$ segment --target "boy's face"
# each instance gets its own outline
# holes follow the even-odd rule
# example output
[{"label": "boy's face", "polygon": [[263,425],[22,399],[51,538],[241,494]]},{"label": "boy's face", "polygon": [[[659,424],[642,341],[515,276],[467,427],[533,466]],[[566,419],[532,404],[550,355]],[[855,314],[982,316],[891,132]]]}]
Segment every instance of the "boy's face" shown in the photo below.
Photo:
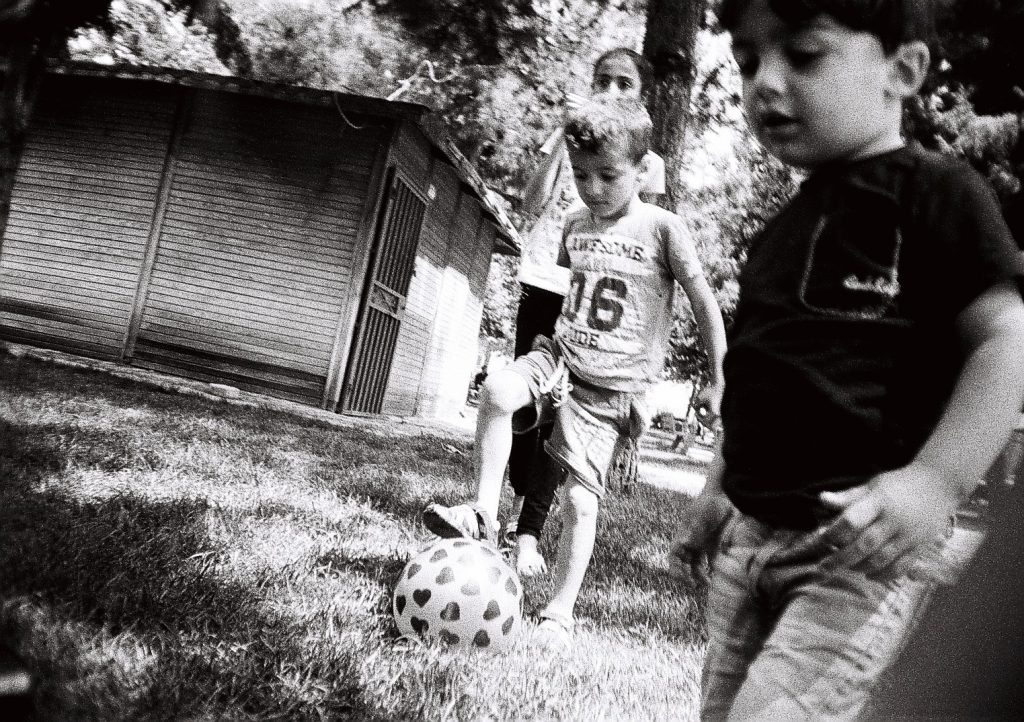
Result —
[{"label": "boy's face", "polygon": [[896,54],[886,55],[877,36],[845,27],[826,15],[820,15],[805,26],[795,29],[783,23],[769,8],[766,0],[752,0],[733,34],[733,53],[742,74],[744,107],[753,132],[769,152],[788,164],[809,169],[831,161],[849,161],[874,155],[902,146],[900,126],[903,94],[896,80]]},{"label": "boy's face", "polygon": [[596,217],[606,219],[618,217],[625,213],[632,199],[637,196],[641,185],[644,161],[634,162],[630,156],[623,140],[606,141],[596,153],[570,149],[569,155],[578,192],[582,200]]}]

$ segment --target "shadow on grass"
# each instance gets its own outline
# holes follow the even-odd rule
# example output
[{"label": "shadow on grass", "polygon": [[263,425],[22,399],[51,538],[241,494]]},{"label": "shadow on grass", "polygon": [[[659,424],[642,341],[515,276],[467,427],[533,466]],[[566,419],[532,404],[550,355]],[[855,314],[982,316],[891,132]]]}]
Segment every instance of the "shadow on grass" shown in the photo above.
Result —
[{"label": "shadow on grass", "polygon": [[[215,718],[225,713],[292,718],[311,717],[312,706],[301,694],[319,694],[310,684],[330,686],[327,702],[314,707],[334,719],[375,719],[374,702],[359,689],[358,650],[312,654],[304,642],[310,631],[276,608],[267,588],[286,583],[275,572],[247,582],[231,575],[231,563],[218,557],[208,531],[212,511],[198,486],[195,496],[166,501],[130,494],[92,499],[72,496],[45,481],[78,472],[150,471],[165,462],[148,447],[161,444],[222,444],[230,451],[216,457],[231,475],[230,462],[268,469],[303,493],[312,490],[363,503],[414,528],[425,501],[461,502],[471,491],[469,445],[437,435],[390,435],[262,409],[249,409],[160,392],[93,372],[62,369],[35,362],[7,362],[0,358],[4,395],[15,398],[15,418],[37,419],[0,428],[0,597],[16,595],[56,609],[57,619],[84,631],[60,649],[91,649],[85,634],[121,636],[100,645],[99,661],[64,662],[53,650],[32,650],[29,639],[40,636],[25,615],[7,614],[0,604],[0,633],[11,636],[55,695],[77,674],[109,680],[127,676],[109,659],[124,647],[141,659],[142,670],[107,697],[124,701],[125,709],[57,710],[44,719],[152,717],[173,709],[175,716]],[[697,640],[703,613],[653,559],[654,547],[664,546],[674,522],[671,492],[643,487],[632,497],[608,498],[595,556],[581,598],[582,616],[607,629],[654,626],[676,639]],[[311,564],[326,585],[336,576],[342,584],[366,579],[374,586],[362,600],[372,606],[373,625],[386,625],[390,589],[405,561],[385,554],[339,550],[319,555]],[[292,515],[286,503],[261,501],[255,513],[288,519]],[[302,478],[289,477],[292,467],[280,455],[312,458]],[[367,533],[392,533],[395,519],[380,528],[375,515],[368,515]],[[551,562],[557,522],[552,520],[544,542]],[[125,409],[124,417],[102,415],[111,409]],[[376,626],[365,637],[378,642]],[[614,594],[617,606],[602,603]]]},{"label": "shadow on grass", "polygon": [[[213,711],[281,717],[304,716],[301,701],[288,694],[281,680],[282,669],[303,667],[308,653],[292,620],[269,612],[256,586],[230,580],[218,574],[207,529],[209,506],[203,499],[153,500],[125,493],[101,499],[74,498],[45,483],[67,464],[66,429],[55,425],[23,427],[0,422],[0,634],[29,664],[36,679],[34,698],[37,719],[144,719],[199,715]],[[339,653],[325,663],[334,667],[319,672],[347,682],[335,687],[328,703],[317,707],[337,718],[372,719],[377,715],[361,706],[354,658]]]},{"label": "shadow on grass", "polygon": [[[245,449],[246,460],[258,468],[275,469],[275,452],[287,451],[307,454],[317,462],[312,483],[341,496],[362,499],[379,511],[415,521],[427,500],[438,498],[463,499],[470,486],[469,444],[427,433],[393,436],[372,430],[336,425],[325,420],[258,408],[234,406],[195,397],[169,393],[92,370],[58,367],[31,359],[14,359],[0,355],[0,376],[6,396],[17,397],[22,405],[31,408],[84,407],[81,415],[52,428],[34,428],[33,435],[53,436],[56,447],[51,455],[69,465],[112,471],[159,469],[164,462],[159,450],[154,450],[154,440],[178,444],[186,432],[189,445],[236,443]],[[117,425],[97,424],[97,401],[105,408],[125,411],[125,420]]]}]

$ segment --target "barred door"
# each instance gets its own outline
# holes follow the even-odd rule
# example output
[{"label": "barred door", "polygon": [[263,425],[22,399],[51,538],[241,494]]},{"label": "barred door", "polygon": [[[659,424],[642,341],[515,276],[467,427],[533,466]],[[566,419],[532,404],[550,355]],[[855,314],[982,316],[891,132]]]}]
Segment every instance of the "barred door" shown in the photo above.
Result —
[{"label": "barred door", "polygon": [[341,410],[345,412],[377,413],[381,410],[413,270],[425,205],[397,175],[393,174],[371,261],[368,285],[364,292],[363,303],[356,329],[354,343],[342,396]]}]

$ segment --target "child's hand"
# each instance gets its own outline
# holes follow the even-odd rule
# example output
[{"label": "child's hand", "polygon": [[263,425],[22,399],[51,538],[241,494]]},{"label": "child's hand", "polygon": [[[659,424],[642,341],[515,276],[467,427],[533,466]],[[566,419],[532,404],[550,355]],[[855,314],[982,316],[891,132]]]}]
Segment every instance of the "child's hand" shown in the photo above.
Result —
[{"label": "child's hand", "polygon": [[820,495],[822,502],[842,513],[822,533],[836,550],[831,563],[837,566],[862,567],[869,575],[888,571],[898,576],[909,572],[914,562],[931,542],[940,537],[958,506],[958,497],[954,485],[932,468],[915,462],[903,468],[880,474],[865,485],[842,492],[825,492]]},{"label": "child's hand", "polygon": [[567,93],[565,97],[566,106],[570,111],[574,111],[578,109],[588,100],[587,96],[571,93]]},{"label": "child's hand", "polygon": [[701,424],[714,431],[718,430],[722,396],[724,391],[724,385],[720,383],[716,384],[708,383],[699,392],[695,404],[697,417]]},{"label": "child's hand", "polygon": [[679,578],[687,585],[708,584],[710,563],[715,550],[721,531],[732,512],[732,506],[727,497],[720,492],[698,494],[686,511],[671,541],[669,560],[670,573]]}]

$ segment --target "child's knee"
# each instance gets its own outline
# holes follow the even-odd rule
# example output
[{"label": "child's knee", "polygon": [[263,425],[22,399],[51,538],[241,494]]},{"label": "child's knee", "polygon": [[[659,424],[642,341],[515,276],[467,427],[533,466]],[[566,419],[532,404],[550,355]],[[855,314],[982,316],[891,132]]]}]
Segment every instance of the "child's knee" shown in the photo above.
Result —
[{"label": "child's knee", "polygon": [[587,519],[596,518],[599,506],[599,500],[596,494],[579,482],[574,480],[566,491],[566,499],[569,509],[576,519]]},{"label": "child's knee", "polygon": [[521,408],[531,401],[530,391],[525,379],[513,372],[498,372],[490,375],[483,383],[480,399],[480,408],[482,412],[509,414]]}]

